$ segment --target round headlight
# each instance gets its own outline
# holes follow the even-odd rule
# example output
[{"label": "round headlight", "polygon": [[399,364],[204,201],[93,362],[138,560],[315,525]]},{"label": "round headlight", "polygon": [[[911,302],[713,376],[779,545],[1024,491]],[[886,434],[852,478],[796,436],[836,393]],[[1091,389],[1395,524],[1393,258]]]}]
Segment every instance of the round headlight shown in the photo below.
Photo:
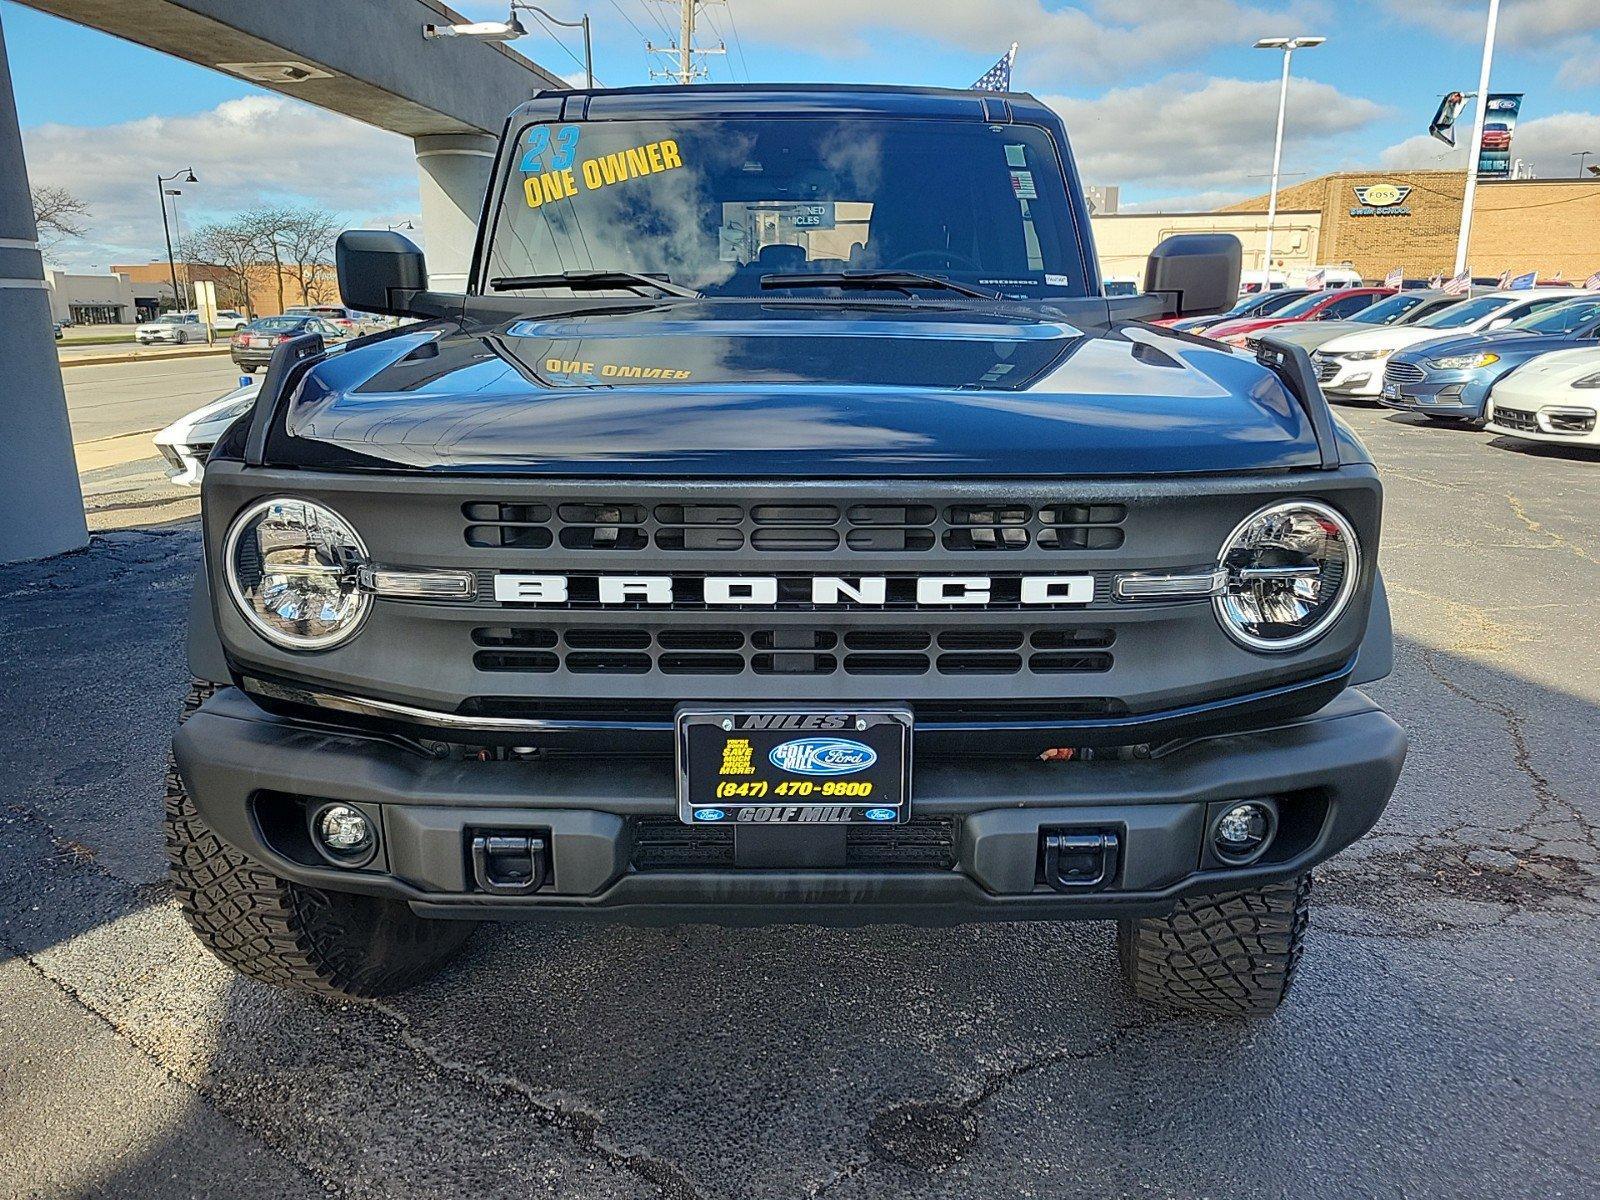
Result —
[{"label": "round headlight", "polygon": [[1307,500],[1295,500],[1264,507],[1239,524],[1222,547],[1220,564],[1228,574],[1227,590],[1214,601],[1218,619],[1227,633],[1242,645],[1258,651],[1286,651],[1305,646],[1326,632],[1353,596],[1360,572],[1359,548],[1355,531],[1347,519],[1327,505]]},{"label": "round headlight", "polygon": [[239,515],[227,535],[223,560],[230,592],[248,622],[270,642],[292,649],[327,649],[349,638],[357,631],[371,606],[371,596],[358,587],[357,571],[366,559],[366,549],[350,524],[330,508],[305,500],[283,497],[258,502]]}]

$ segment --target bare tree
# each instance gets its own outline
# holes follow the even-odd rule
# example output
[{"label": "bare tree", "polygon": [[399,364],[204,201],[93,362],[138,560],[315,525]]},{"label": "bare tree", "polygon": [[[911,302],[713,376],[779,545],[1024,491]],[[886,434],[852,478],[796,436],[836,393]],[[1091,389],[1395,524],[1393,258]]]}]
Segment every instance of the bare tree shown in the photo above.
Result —
[{"label": "bare tree", "polygon": [[66,238],[82,238],[87,230],[86,221],[90,214],[90,205],[63,187],[41,186],[32,189],[31,196],[34,219],[39,232],[41,246],[47,250]]},{"label": "bare tree", "polygon": [[227,306],[244,310],[248,316],[254,316],[250,293],[251,272],[269,252],[261,234],[245,216],[229,221],[204,225],[191,234],[189,247],[191,257],[221,269],[226,276],[225,287],[228,292]]},{"label": "bare tree", "polygon": [[281,250],[284,268],[292,275],[301,293],[301,302],[307,304],[324,301],[323,292],[328,280],[327,268],[332,259],[335,239],[340,225],[330,213],[314,208],[283,209],[284,220],[281,227]]},{"label": "bare tree", "polygon": [[263,206],[245,211],[237,220],[254,231],[265,259],[269,259],[273,264],[279,311],[283,310],[287,303],[285,281],[285,244],[288,229],[295,221],[297,210],[284,207]]}]

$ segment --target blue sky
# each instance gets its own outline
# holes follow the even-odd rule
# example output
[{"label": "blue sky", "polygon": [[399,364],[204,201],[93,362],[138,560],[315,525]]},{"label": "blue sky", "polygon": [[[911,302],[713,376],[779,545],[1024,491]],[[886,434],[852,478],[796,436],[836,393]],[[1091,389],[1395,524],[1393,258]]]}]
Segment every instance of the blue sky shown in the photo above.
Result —
[{"label": "blue sky", "polygon": [[[1342,167],[1454,165],[1442,147],[1421,136],[1441,91],[1475,87],[1486,0],[866,0],[730,0],[706,8],[701,40],[726,39],[731,53],[706,58],[711,80],[850,81],[966,86],[1014,40],[1021,44],[1013,83],[1056,105],[1066,117],[1087,181],[1122,185],[1124,204],[1177,209],[1203,207],[1266,190],[1280,58],[1248,47],[1256,36],[1323,33],[1328,44],[1296,55],[1285,170],[1295,179]],[[146,214],[149,165],[195,166],[203,181],[185,196],[186,222],[213,218],[262,199],[325,203],[353,224],[415,218],[415,173],[405,140],[292,102],[234,79],[0,0],[33,183],[69,186],[91,202],[90,237],[55,247],[56,259],[95,266],[158,253],[159,217]],[[1572,172],[1571,151],[1600,148],[1600,0],[1504,0],[1494,88],[1528,93],[1515,149],[1544,178]],[[643,50],[641,32],[665,43],[676,9],[644,0],[548,0],[546,7],[571,18],[587,6],[595,22],[596,75],[608,86],[646,84],[653,61]],[[578,64],[543,29],[515,46],[553,72],[574,75]],[[456,7],[474,17],[502,17],[503,3],[459,0]]]}]

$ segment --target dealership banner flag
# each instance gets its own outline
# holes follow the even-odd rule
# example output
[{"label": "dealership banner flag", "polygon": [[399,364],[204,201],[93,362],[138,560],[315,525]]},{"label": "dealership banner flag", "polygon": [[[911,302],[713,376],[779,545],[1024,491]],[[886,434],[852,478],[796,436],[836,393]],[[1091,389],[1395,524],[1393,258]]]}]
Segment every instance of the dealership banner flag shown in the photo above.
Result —
[{"label": "dealership banner flag", "polygon": [[1465,105],[1465,94],[1456,90],[1444,96],[1429,126],[1429,134],[1449,146],[1455,147],[1454,126]]},{"label": "dealership banner flag", "polygon": [[1384,280],[1384,286],[1387,288],[1399,288],[1403,284],[1404,278],[1404,269],[1397,267],[1388,272]]},{"label": "dealership banner flag", "polygon": [[1014,42],[1007,53],[1000,58],[994,65],[970,86],[969,90],[996,92],[1011,92],[1012,70],[1019,44]]},{"label": "dealership banner flag", "polygon": [[1454,276],[1444,285],[1443,290],[1449,294],[1465,294],[1470,290],[1471,282],[1470,269]]},{"label": "dealership banner flag", "polygon": [[1511,280],[1507,286],[1512,290],[1526,290],[1531,289],[1536,285],[1537,272],[1527,272]]},{"label": "dealership banner flag", "polygon": [[1480,179],[1509,179],[1511,174],[1511,143],[1523,99],[1523,93],[1490,93],[1485,103],[1483,132],[1478,152],[1478,175]]}]

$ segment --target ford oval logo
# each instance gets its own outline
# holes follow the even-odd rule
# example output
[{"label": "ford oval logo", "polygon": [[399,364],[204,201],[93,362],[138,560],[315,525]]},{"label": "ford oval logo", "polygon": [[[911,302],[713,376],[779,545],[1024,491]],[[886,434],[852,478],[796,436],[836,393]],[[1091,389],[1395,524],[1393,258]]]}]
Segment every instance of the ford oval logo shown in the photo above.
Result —
[{"label": "ford oval logo", "polygon": [[716,808],[701,808],[695,810],[693,815],[696,820],[706,822],[714,822],[723,820],[726,814],[723,810]]},{"label": "ford oval logo", "polygon": [[831,737],[807,737],[784,742],[770,751],[769,759],[774,766],[793,773],[815,776],[832,776],[852,774],[869,768],[876,762],[877,754],[871,747],[856,741]]},{"label": "ford oval logo", "polygon": [[895,809],[888,808],[869,808],[862,814],[867,820],[875,822],[885,822],[895,820],[898,815]]}]

